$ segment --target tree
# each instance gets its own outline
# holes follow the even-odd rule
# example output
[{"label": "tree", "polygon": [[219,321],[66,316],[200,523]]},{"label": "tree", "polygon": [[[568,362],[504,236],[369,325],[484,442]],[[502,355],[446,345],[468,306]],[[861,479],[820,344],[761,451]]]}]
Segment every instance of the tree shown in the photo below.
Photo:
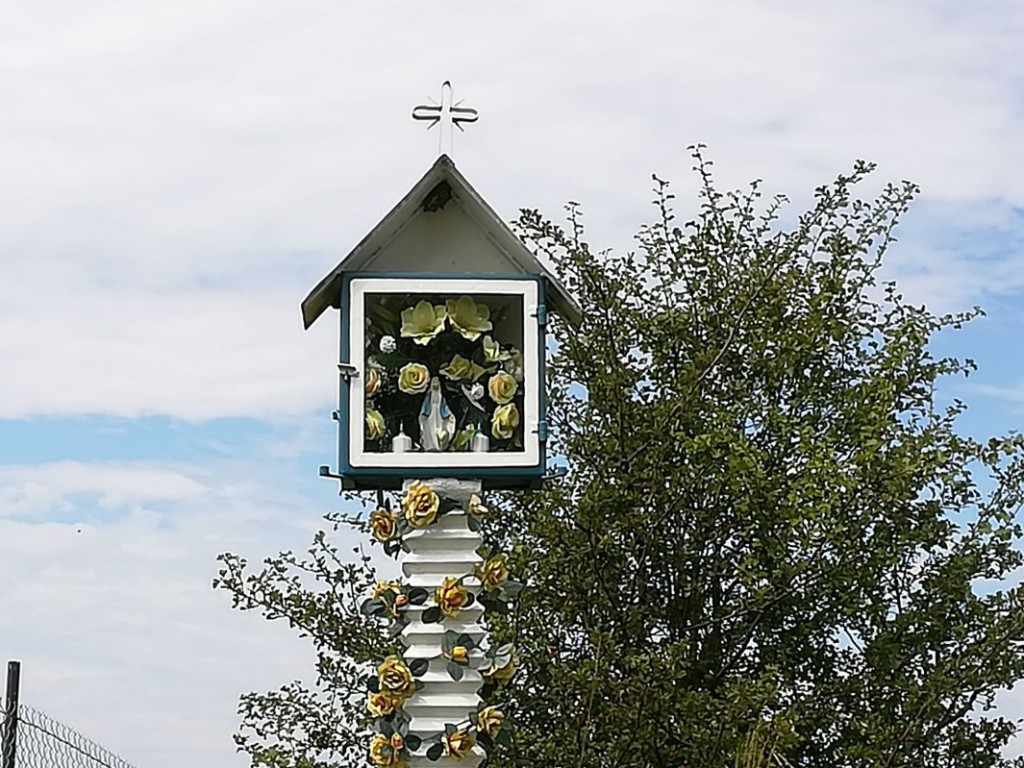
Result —
[{"label": "tree", "polygon": [[[511,569],[528,584],[510,618],[492,620],[495,641],[515,640],[521,668],[507,708],[517,727],[513,747],[494,756],[497,768],[538,765],[632,768],[670,766],[953,766],[973,768],[1024,765],[1000,756],[1016,725],[992,711],[995,694],[1024,677],[1024,593],[1006,579],[1022,562],[1016,518],[1024,492],[1024,441],[1016,434],[980,441],[955,431],[963,403],[936,403],[936,387],[943,377],[970,374],[973,362],[931,356],[928,340],[939,331],[958,328],[980,312],[940,316],[905,302],[894,286],[875,283],[895,227],[917,190],[911,183],[890,186],[874,201],[858,200],[853,191],[873,168],[863,163],[815,193],[814,205],[789,228],[780,225],[783,197],[762,205],[757,183],[744,192],[719,192],[699,148],[694,154],[702,195],[694,220],[677,226],[668,185],[656,179],[657,222],[640,230],[635,254],[594,253],[585,242],[579,210],[571,204],[567,232],[529,210],[517,222],[524,241],[548,256],[585,313],[581,329],[554,321],[549,365],[550,451],[568,473],[539,492],[503,495],[489,503],[499,511],[485,528],[489,539],[509,552]],[[258,764],[282,766],[364,765],[359,678],[382,644],[377,629],[358,613],[358,598],[375,578],[370,560],[348,563],[319,535],[306,562],[286,554],[249,576],[240,557],[226,554],[218,585],[234,594],[236,605],[288,620],[312,638],[318,651],[320,695],[299,688],[243,697],[244,732],[239,742]],[[309,590],[296,572],[319,579],[327,589]]]}]

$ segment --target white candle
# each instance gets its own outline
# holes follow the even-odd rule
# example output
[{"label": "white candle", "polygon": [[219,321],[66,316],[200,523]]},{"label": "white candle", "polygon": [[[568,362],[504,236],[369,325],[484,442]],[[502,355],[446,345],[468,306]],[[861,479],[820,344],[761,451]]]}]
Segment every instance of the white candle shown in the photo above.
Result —
[{"label": "white candle", "polygon": [[404,432],[400,432],[400,434],[394,437],[392,441],[392,451],[396,453],[402,453],[412,451],[412,441],[410,437],[404,434]]},{"label": "white candle", "polygon": [[489,438],[485,435],[477,431],[472,440],[472,451],[475,452],[485,453],[489,451]]}]

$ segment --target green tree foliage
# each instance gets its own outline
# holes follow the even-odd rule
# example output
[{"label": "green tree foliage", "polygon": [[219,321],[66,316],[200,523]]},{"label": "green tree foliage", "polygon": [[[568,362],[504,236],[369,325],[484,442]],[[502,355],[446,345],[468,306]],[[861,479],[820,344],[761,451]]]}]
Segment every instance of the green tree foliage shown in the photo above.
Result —
[{"label": "green tree foliage", "polygon": [[[932,357],[930,337],[978,314],[935,316],[875,280],[894,227],[917,190],[910,183],[888,187],[873,202],[856,199],[855,188],[872,169],[866,163],[816,191],[813,206],[789,227],[779,223],[785,200],[761,201],[758,188],[722,194],[713,184],[708,162],[696,151],[701,205],[692,221],[676,224],[667,184],[656,182],[658,222],[641,230],[635,254],[594,254],[586,244],[575,206],[566,231],[528,211],[517,222],[524,241],[548,256],[585,313],[581,329],[553,321],[549,367],[550,451],[569,473],[543,490],[488,500],[498,511],[486,535],[509,551],[512,571],[528,584],[510,617],[492,622],[495,643],[515,639],[521,668],[506,705],[517,729],[514,744],[491,761],[496,768],[542,765],[584,768],[786,766],[991,768],[1024,764],[1000,757],[1016,726],[991,711],[996,693],[1024,677],[1024,593],[1008,579],[1022,561],[1016,517],[1024,492],[1024,442],[1018,434],[981,441],[959,434],[954,425],[964,405],[936,403],[935,388],[943,377],[970,374],[972,362]],[[236,605],[288,620],[312,638],[319,655],[317,692],[298,687],[243,697],[241,746],[260,764],[288,767],[365,765],[359,678],[384,642],[356,606],[375,576],[368,561],[347,562],[320,536],[307,559],[271,558],[260,573],[248,574],[240,557],[226,554],[218,585],[232,592]]]}]

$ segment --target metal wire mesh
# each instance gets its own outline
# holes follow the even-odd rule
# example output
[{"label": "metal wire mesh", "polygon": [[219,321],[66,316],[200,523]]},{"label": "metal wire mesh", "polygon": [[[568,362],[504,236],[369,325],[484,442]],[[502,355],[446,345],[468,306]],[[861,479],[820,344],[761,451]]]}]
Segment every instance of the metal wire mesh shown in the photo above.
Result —
[{"label": "metal wire mesh", "polygon": [[16,731],[17,735],[13,761],[3,763],[12,765],[16,768],[134,768],[132,765],[62,723],[31,707],[19,703]]}]

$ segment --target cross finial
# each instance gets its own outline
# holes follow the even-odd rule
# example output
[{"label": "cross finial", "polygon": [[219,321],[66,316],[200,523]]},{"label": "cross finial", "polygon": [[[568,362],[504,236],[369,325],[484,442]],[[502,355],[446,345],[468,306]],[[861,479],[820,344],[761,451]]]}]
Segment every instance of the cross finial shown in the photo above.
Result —
[{"label": "cross finial", "polygon": [[448,153],[452,155],[454,134],[452,128],[457,127],[460,131],[464,131],[462,123],[472,123],[478,120],[478,110],[461,106],[462,100],[453,103],[453,93],[450,81],[446,81],[442,84],[440,103],[436,103],[431,99],[430,104],[418,105],[412,111],[413,120],[429,121],[428,130],[440,122],[439,142],[438,151],[440,155],[444,150],[444,141],[446,132],[448,136]]}]

